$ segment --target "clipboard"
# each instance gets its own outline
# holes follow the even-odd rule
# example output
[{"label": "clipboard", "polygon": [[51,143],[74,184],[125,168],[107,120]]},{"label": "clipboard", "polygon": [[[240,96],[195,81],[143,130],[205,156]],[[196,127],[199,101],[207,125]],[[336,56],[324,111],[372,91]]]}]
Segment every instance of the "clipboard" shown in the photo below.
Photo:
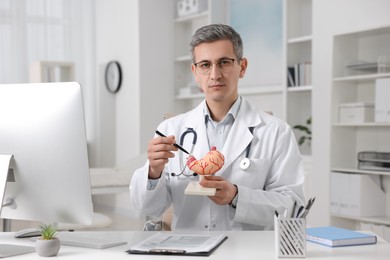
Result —
[{"label": "clipboard", "polygon": [[148,238],[133,246],[129,250],[125,251],[130,254],[160,255],[171,255],[204,256],[208,256],[212,254],[228,237],[225,235],[217,234],[207,235],[209,234],[201,235],[186,234],[166,233],[160,233],[155,234]]}]

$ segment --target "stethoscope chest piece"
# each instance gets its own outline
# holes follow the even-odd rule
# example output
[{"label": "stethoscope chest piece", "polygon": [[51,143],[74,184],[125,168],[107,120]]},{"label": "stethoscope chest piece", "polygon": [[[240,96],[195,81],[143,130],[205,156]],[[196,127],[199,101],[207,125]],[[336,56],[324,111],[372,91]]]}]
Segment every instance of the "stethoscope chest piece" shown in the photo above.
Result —
[{"label": "stethoscope chest piece", "polygon": [[242,159],[240,163],[240,167],[242,170],[246,170],[250,167],[251,163],[249,159],[250,158],[246,158]]}]

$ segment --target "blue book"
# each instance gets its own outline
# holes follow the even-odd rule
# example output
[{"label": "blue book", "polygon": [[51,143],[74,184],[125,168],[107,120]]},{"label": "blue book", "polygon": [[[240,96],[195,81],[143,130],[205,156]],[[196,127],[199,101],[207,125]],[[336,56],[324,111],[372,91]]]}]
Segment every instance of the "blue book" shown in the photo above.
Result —
[{"label": "blue book", "polygon": [[326,226],[320,227],[307,228],[306,233],[306,240],[312,242],[331,247],[349,246],[358,245],[374,244],[377,242],[377,238],[375,235],[367,234],[346,229],[330,226]]}]

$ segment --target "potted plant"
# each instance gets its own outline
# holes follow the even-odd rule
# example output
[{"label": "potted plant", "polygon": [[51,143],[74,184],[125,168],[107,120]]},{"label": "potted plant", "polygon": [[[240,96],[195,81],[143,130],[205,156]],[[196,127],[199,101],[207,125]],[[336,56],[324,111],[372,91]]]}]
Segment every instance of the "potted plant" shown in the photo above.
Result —
[{"label": "potted plant", "polygon": [[299,139],[298,142],[299,145],[302,145],[307,141],[310,146],[311,141],[311,137],[312,133],[310,127],[311,129],[312,118],[310,117],[306,120],[306,124],[304,125],[296,125],[292,128],[295,129],[296,129],[304,133],[303,134]]},{"label": "potted plant", "polygon": [[48,257],[52,256],[56,256],[58,254],[60,247],[60,240],[56,237],[57,231],[57,230],[54,225],[48,224],[50,225],[42,225],[39,227],[41,235],[36,241],[35,249],[38,254],[38,255]]}]

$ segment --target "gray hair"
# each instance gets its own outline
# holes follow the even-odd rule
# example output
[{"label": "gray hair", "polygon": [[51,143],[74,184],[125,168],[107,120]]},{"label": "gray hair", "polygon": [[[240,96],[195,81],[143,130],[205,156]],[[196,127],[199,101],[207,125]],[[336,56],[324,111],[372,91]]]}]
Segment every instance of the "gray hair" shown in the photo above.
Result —
[{"label": "gray hair", "polygon": [[192,57],[193,64],[196,62],[194,52],[194,48],[199,45],[203,43],[208,43],[220,40],[229,40],[232,42],[235,55],[238,60],[241,60],[243,56],[243,45],[241,37],[232,27],[227,25],[221,24],[210,24],[212,25],[207,25],[200,28],[196,31],[192,38],[190,45],[190,50]]}]

